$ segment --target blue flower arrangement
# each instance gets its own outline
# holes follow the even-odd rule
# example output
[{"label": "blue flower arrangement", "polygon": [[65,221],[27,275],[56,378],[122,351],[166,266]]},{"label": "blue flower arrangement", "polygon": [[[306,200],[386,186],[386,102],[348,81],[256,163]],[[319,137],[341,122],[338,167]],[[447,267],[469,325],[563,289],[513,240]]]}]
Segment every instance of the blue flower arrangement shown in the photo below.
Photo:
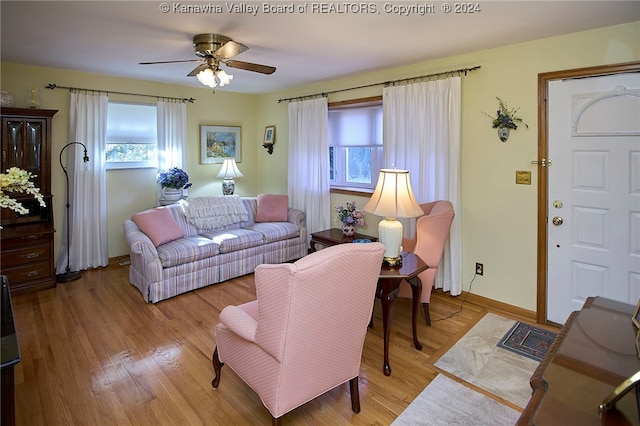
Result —
[{"label": "blue flower arrangement", "polygon": [[509,109],[507,105],[504,101],[497,97],[496,98],[499,103],[499,108],[496,112],[496,116],[494,117],[486,113],[485,114],[493,119],[492,124],[493,128],[506,128],[515,130],[519,127],[517,123],[521,123],[528,128],[527,124],[523,122],[522,118],[515,116],[519,108],[513,108]]},{"label": "blue flower arrangement", "polygon": [[159,173],[157,177],[157,182],[164,188],[187,189],[193,185],[189,182],[189,177],[187,173],[183,170],[177,167],[173,167],[163,172]]}]

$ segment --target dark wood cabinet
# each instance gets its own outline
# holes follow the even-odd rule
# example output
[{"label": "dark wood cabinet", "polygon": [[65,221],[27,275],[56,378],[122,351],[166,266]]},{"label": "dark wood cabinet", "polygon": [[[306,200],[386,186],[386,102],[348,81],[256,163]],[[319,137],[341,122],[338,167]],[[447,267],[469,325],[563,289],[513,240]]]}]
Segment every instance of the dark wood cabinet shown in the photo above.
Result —
[{"label": "dark wood cabinet", "polygon": [[1,134],[2,155],[1,160],[1,173],[14,166],[31,172],[34,185],[39,188],[47,206],[43,207],[30,195],[20,193],[10,194],[30,211],[26,214],[18,214],[9,209],[2,209],[0,220],[1,229],[0,234],[0,272],[7,276],[11,292],[23,292],[55,287],[54,242],[54,223],[52,209],[51,180],[51,153],[52,119],[58,110],[15,108],[1,108],[2,129]]}]

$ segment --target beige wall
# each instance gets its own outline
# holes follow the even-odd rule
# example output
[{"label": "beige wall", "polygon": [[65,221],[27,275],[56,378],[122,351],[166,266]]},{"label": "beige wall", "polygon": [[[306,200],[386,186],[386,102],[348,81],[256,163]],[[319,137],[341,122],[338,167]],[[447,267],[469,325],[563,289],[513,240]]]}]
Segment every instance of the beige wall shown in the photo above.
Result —
[{"label": "beige wall", "polygon": [[[57,232],[55,238],[56,255],[61,243],[64,216],[65,188],[64,174],[59,164],[59,152],[68,141],[68,125],[69,91],[61,89],[50,90],[44,88],[49,82],[61,86],[97,89],[185,98],[193,97],[197,101],[187,104],[188,131],[185,168],[194,186],[189,190],[189,196],[201,196],[213,194],[222,194],[221,180],[216,177],[221,165],[200,165],[200,125],[226,125],[241,126],[242,134],[241,156],[243,160],[238,164],[245,177],[237,179],[236,193],[254,195],[259,178],[255,167],[258,152],[255,147],[263,135],[256,132],[257,96],[218,91],[214,94],[208,89],[113,77],[66,70],[2,63],[1,88],[14,95],[16,107],[23,107],[27,88],[32,86],[41,87],[41,108],[59,110],[53,119],[52,174],[52,190],[54,197],[54,215]],[[122,229],[123,221],[134,213],[157,205],[156,169],[140,169],[136,170],[115,170],[107,172],[108,255],[112,257],[128,254],[128,248]],[[136,97],[110,94],[111,100],[156,104],[156,98]]]},{"label": "beige wall", "polygon": [[[462,151],[461,168],[462,204],[456,216],[462,225],[463,247],[463,284],[466,291],[473,275],[475,261],[484,263],[486,273],[474,282],[473,293],[533,311],[536,299],[536,249],[537,171],[529,162],[537,157],[537,74],[543,72],[640,60],[640,22],[626,24],[520,44],[319,83],[286,91],[258,96],[219,91],[214,96],[209,89],[110,77],[65,70],[2,63],[1,87],[14,95],[18,107],[28,86],[55,83],[59,85],[195,98],[197,102],[188,105],[188,140],[186,169],[194,185],[188,195],[195,196],[221,193],[220,180],[216,178],[219,165],[199,165],[199,124],[242,125],[242,161],[239,166],[245,177],[238,179],[236,193],[250,195],[266,192],[287,193],[288,122],[286,102],[278,103],[278,99],[322,92],[477,65],[483,67],[462,79]],[[128,253],[122,232],[122,221],[133,213],[155,205],[156,199],[155,169],[131,171],[112,171],[107,174],[109,219],[109,256],[114,257]],[[64,195],[64,178],[57,161],[58,152],[67,141],[68,92],[64,90],[49,91],[42,89],[42,108],[60,109],[54,120],[53,169],[53,187],[57,228],[61,230]],[[520,108],[519,114],[529,126],[513,132],[507,143],[501,143],[484,112],[493,113],[497,107],[496,96],[503,98],[511,106]],[[380,95],[382,86],[331,94],[328,101],[335,101]],[[273,155],[269,155],[261,144],[266,125],[276,125],[276,142]],[[532,186],[515,185],[515,170],[532,171]],[[376,218],[370,217],[365,233],[377,235]],[[353,197],[333,195],[331,207]],[[363,206],[367,198],[355,197],[359,206]],[[149,102],[153,99],[131,98],[130,100]],[[121,96],[112,95],[112,99],[128,100]],[[58,231],[56,247],[61,243]]]},{"label": "beige wall", "polygon": [[[467,290],[474,273],[475,262],[484,263],[484,275],[474,281],[472,292],[499,301],[533,311],[536,305],[537,191],[537,169],[529,163],[537,158],[537,73],[640,60],[640,22],[610,27],[550,38],[372,73],[325,82],[259,97],[258,125],[276,123],[278,127],[278,152],[286,151],[287,110],[285,105],[276,103],[278,99],[324,92],[402,78],[479,65],[481,69],[468,74],[462,81],[461,185],[462,197],[461,208],[456,212],[462,226],[463,287]],[[501,97],[511,107],[520,107],[519,114],[529,126],[512,132],[507,143],[500,142],[489,118],[483,112],[493,113],[497,108],[496,97]],[[383,87],[378,87],[338,93],[329,96],[329,102],[380,95]],[[278,162],[267,161],[260,165],[260,175],[280,179],[280,184],[269,186],[283,187],[287,182]],[[532,185],[515,185],[515,170],[532,171]],[[368,217],[369,226],[361,231],[377,236],[376,218]],[[331,208],[353,197],[333,194]],[[355,197],[358,206],[364,206],[367,198]],[[261,182],[258,191],[265,189]],[[335,216],[332,209],[327,214]]]}]

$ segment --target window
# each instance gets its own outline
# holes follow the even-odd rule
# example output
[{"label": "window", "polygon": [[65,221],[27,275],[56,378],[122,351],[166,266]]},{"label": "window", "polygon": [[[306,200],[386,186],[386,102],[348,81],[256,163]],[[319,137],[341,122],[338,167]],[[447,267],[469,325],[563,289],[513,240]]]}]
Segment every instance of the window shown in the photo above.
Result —
[{"label": "window", "polygon": [[105,160],[106,170],[115,169],[157,167],[157,109],[156,105],[108,102]]},{"label": "window", "polygon": [[374,189],[382,162],[382,105],[378,103],[374,105],[369,104],[337,108],[330,108],[328,115],[328,132],[330,163],[330,183],[332,187],[363,189]]}]

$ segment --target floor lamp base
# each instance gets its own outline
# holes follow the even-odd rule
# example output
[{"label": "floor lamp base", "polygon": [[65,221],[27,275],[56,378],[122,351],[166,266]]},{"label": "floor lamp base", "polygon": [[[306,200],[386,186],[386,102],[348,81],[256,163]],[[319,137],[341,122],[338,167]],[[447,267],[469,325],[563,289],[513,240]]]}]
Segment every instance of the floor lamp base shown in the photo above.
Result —
[{"label": "floor lamp base", "polygon": [[72,281],[80,279],[82,275],[80,271],[73,272],[69,271],[62,274],[57,274],[56,277],[56,282],[60,283]]}]

